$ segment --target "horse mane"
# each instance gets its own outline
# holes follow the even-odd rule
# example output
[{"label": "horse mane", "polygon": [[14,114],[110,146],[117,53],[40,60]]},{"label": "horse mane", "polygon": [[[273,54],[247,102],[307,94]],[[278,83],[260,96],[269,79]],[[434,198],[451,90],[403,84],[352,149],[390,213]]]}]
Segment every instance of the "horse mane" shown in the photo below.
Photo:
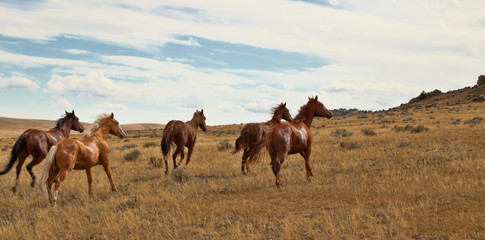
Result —
[{"label": "horse mane", "polygon": [[67,113],[69,114],[64,114],[57,120],[56,121],[56,126],[53,128],[56,130],[61,130],[61,128],[68,116],[69,118],[71,114],[72,113]]},{"label": "horse mane", "polygon": [[272,107],[271,111],[271,115],[274,115],[277,110],[282,104],[278,104],[276,105],[273,107]]},{"label": "horse mane", "polygon": [[111,114],[105,113],[101,114],[99,114],[93,124],[91,124],[91,125],[87,131],[86,130],[85,136],[88,137],[92,136],[94,132],[95,132],[99,129],[102,124],[107,118],[111,117]]},{"label": "horse mane", "polygon": [[316,101],[316,99],[314,98],[309,98],[309,99],[308,103],[300,107],[300,109],[297,115],[293,118],[293,122],[298,122],[305,121],[307,114],[308,116],[308,111],[309,107],[308,106],[311,101]]}]

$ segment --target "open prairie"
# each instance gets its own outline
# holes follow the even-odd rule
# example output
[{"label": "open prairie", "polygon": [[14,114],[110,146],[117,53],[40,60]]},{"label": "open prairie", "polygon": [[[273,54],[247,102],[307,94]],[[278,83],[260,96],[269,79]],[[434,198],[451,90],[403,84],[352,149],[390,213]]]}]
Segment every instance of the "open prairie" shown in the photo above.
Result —
[{"label": "open prairie", "polygon": [[[93,198],[88,195],[85,171],[72,171],[60,188],[58,206],[54,210],[39,189],[30,187],[30,177],[26,171],[22,172],[18,191],[15,195],[10,190],[14,183],[14,170],[0,178],[0,239],[277,239],[485,239],[485,102],[446,100],[442,98],[431,101],[424,101],[381,112],[339,116],[329,119],[314,119],[312,128],[314,139],[310,163],[315,175],[310,183],[306,181],[303,158],[298,155],[288,157],[281,170],[282,188],[278,190],[267,159],[253,167],[250,174],[244,175],[240,173],[241,153],[232,156],[230,150],[244,125],[209,126],[205,133],[199,129],[198,140],[189,167],[174,170],[170,160],[170,175],[163,174],[160,144],[162,129],[127,131],[128,139],[109,138],[112,175],[119,191],[112,192],[102,167],[93,167]],[[2,138],[0,142],[0,167],[5,166],[15,138]]]}]

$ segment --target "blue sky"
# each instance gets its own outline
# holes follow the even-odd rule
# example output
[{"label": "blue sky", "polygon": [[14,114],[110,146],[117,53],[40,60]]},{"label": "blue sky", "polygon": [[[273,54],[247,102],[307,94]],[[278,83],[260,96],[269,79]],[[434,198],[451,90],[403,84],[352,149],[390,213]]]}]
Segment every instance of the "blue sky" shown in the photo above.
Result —
[{"label": "blue sky", "polygon": [[473,85],[480,74],[485,74],[485,5],[484,1],[434,0],[368,0],[313,0],[303,1],[277,0],[255,1],[158,1],[57,1],[45,0],[41,1],[0,1],[0,116],[17,118],[56,119],[66,110],[74,109],[82,121],[92,122],[98,113],[113,112],[121,123],[165,123],[172,119],[189,120],[195,110],[203,108],[209,125],[253,122],[270,120],[270,107],[286,101],[293,116],[308,97],[317,95],[328,108],[357,108],[369,110],[387,109],[407,101],[421,92],[437,89],[445,91]]}]

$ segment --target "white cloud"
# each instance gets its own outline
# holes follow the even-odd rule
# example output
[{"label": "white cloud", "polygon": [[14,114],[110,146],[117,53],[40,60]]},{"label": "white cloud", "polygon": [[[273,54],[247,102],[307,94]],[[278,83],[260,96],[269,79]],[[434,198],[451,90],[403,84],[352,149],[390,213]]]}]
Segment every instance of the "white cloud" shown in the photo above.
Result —
[{"label": "white cloud", "polygon": [[89,96],[106,97],[121,96],[123,92],[114,81],[104,76],[104,73],[100,70],[94,70],[83,76],[75,75],[71,75],[63,77],[58,75],[53,75],[47,83],[48,88],[48,92],[52,93],[69,94],[76,94],[82,96]]},{"label": "white cloud", "polygon": [[58,100],[57,98],[57,103],[58,103],[60,107],[68,108],[72,108],[74,106],[65,98],[59,98]]},{"label": "white cloud", "polygon": [[35,82],[25,77],[13,76],[9,78],[1,77],[0,75],[0,88],[17,88],[34,90],[39,88],[39,85]]},{"label": "white cloud", "polygon": [[[73,66],[86,65],[87,63],[82,61],[65,59],[54,58],[38,57],[12,53],[0,50],[0,62],[11,64],[15,64],[19,66],[24,68],[31,67],[37,67],[49,65],[54,66]],[[1,7],[0,10],[1,13]]]},{"label": "white cloud", "polygon": [[87,51],[78,49],[65,49],[64,51],[71,54],[84,54],[88,53]]},{"label": "white cloud", "polygon": [[123,111],[128,110],[128,107],[126,105],[122,104],[115,104],[107,102],[104,102],[97,104],[96,107],[102,109],[112,111]]}]

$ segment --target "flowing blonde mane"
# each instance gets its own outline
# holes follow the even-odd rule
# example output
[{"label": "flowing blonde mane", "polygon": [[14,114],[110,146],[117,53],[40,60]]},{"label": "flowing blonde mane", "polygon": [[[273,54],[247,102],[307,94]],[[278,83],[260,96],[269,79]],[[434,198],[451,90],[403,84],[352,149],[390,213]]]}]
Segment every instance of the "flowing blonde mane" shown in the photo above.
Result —
[{"label": "flowing blonde mane", "polygon": [[92,134],[98,130],[103,122],[108,118],[111,117],[111,114],[105,113],[101,114],[99,114],[93,124],[91,124],[90,128],[86,131],[85,136],[88,137],[92,136]]}]

